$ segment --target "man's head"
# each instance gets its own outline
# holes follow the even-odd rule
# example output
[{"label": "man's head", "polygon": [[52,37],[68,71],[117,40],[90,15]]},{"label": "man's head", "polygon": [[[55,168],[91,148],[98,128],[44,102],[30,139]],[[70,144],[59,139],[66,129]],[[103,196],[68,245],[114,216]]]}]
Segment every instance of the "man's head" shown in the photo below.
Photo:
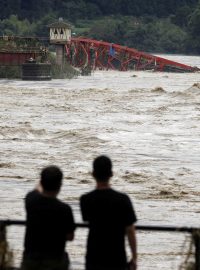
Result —
[{"label": "man's head", "polygon": [[93,176],[96,180],[98,182],[108,182],[109,178],[112,177],[113,173],[112,172],[112,163],[109,157],[102,155],[95,158],[95,160],[93,162]]},{"label": "man's head", "polygon": [[41,173],[41,185],[44,191],[51,192],[57,192],[59,191],[62,184],[63,173],[62,172],[57,166],[49,166],[45,168],[44,168]]}]

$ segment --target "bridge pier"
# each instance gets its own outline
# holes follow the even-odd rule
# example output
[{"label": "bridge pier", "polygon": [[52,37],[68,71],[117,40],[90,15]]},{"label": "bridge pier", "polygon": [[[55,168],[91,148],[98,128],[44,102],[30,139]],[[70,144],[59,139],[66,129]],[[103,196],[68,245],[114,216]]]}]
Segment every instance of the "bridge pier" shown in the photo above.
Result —
[{"label": "bridge pier", "polygon": [[22,65],[22,80],[51,80],[51,64],[49,63],[37,63],[27,62]]},{"label": "bridge pier", "polygon": [[62,67],[64,63],[64,45],[60,44],[57,44],[56,47],[56,64]]}]

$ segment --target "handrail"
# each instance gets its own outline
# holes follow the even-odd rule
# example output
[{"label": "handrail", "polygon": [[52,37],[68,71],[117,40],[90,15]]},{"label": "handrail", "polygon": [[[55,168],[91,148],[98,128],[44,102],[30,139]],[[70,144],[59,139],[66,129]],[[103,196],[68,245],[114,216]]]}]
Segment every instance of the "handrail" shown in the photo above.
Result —
[{"label": "handrail", "polygon": [[[156,231],[181,232],[185,232],[192,233],[195,231],[200,230],[200,228],[198,227],[177,226],[159,225],[135,225],[136,229],[140,230],[149,231]],[[0,222],[1,224],[6,226],[15,225],[26,225],[26,221],[22,220],[14,220],[7,219],[3,220],[0,220]],[[89,224],[87,223],[76,223],[76,228],[89,228]]]},{"label": "handrail", "polygon": [[[195,270],[200,270],[200,227],[192,227],[180,226],[152,225],[136,225],[136,229],[138,230],[149,231],[170,232],[175,232],[190,233],[192,236],[194,241],[195,249]],[[0,229],[4,228],[7,226],[16,225],[20,225],[24,226],[26,225],[26,221],[22,220],[13,220],[8,219],[4,220],[0,220]],[[87,223],[76,223],[76,228],[89,228],[89,224]]]}]

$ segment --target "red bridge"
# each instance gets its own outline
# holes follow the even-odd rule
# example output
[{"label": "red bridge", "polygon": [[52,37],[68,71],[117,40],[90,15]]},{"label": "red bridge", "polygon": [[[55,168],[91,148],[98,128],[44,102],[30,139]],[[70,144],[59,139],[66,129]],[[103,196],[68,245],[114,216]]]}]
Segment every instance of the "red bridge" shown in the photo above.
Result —
[{"label": "red bridge", "polygon": [[[172,61],[156,56],[139,51],[135,49],[111,43],[84,38],[72,38],[70,43],[65,45],[66,53],[66,61],[70,62],[72,66],[77,67],[82,69],[89,66],[92,70],[99,69],[109,69],[125,71],[130,70],[147,70],[164,71],[187,72],[191,72],[200,71],[199,68],[190,66]],[[49,38],[39,38],[7,37],[0,37],[0,38],[4,43],[4,48],[0,47],[0,65],[21,65],[30,58],[34,58],[35,59],[42,56],[44,52],[44,46],[40,45],[45,42],[47,47],[49,43]]]},{"label": "red bridge", "polygon": [[41,53],[39,50],[27,50],[25,51],[16,51],[12,52],[4,51],[0,51],[0,65],[6,66],[10,66],[21,65],[26,62],[26,60],[30,59],[31,58],[35,59],[42,54]]},{"label": "red bridge", "polygon": [[42,39],[33,37],[29,37],[7,36],[0,36],[0,65],[3,66],[17,66],[21,65],[31,58],[36,59],[44,54],[46,50],[44,45],[43,44],[46,39]]},{"label": "red bridge", "polygon": [[196,67],[193,67],[183,64],[172,61],[156,56],[139,51],[135,49],[106,42],[89,39],[79,37],[81,38],[72,38],[71,43],[66,46],[67,59],[73,66],[81,68],[85,66],[90,66],[94,69],[110,69],[117,70],[126,71],[130,69],[137,70],[146,70],[165,71],[188,72],[192,72],[199,71],[200,69]]}]

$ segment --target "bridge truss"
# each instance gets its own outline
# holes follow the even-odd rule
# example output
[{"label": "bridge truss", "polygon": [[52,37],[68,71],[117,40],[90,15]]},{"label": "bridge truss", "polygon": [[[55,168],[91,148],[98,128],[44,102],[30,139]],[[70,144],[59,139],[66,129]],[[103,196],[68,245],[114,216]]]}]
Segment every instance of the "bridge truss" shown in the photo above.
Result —
[{"label": "bridge truss", "polygon": [[192,72],[199,71],[200,69],[196,67],[193,67],[173,61],[164,58],[141,52],[135,49],[107,42],[84,38],[72,38],[70,43],[65,45],[66,53],[67,60],[74,66],[79,68],[83,68],[89,66],[93,69],[108,69],[124,71],[131,70],[147,70],[164,71],[187,72]]}]

